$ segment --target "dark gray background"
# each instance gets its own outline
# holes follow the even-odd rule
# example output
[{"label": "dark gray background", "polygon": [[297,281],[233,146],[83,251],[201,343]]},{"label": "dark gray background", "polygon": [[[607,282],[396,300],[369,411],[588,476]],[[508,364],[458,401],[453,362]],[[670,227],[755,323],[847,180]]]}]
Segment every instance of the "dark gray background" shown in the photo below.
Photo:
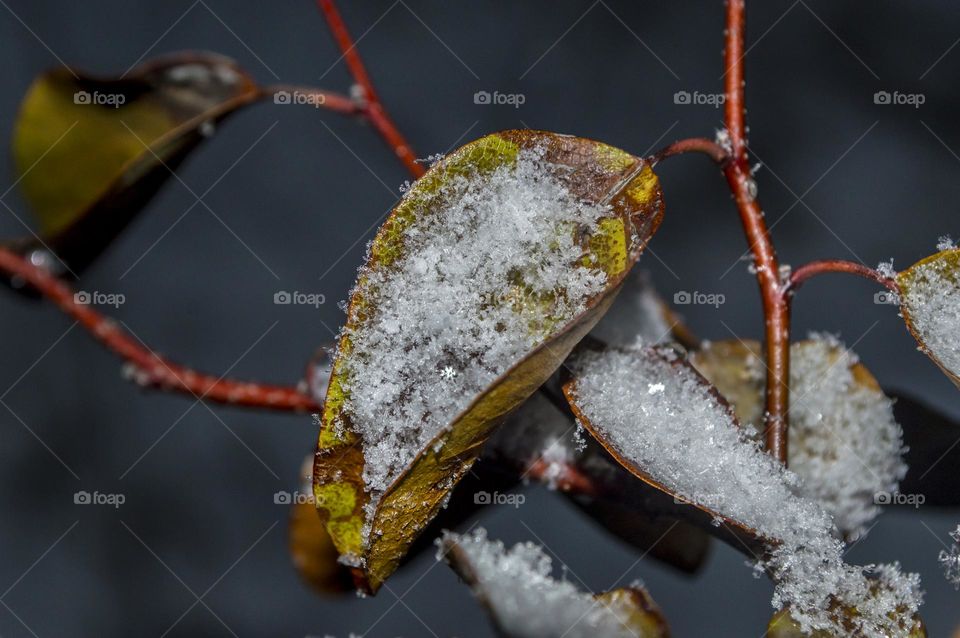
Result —
[{"label": "dark gray background", "polygon": [[[301,586],[286,553],[286,509],[273,504],[273,492],[294,487],[299,463],[314,445],[311,419],[195,406],[183,398],[144,393],[120,378],[118,361],[52,308],[3,294],[0,327],[0,499],[0,636],[163,635],[250,635],[489,636],[486,618],[451,572],[425,555],[399,573],[375,599],[322,600]],[[127,295],[116,316],[152,347],[204,371],[282,382],[295,382],[314,347],[330,340],[343,317],[335,302],[346,297],[365,246],[407,175],[368,127],[326,112],[263,104],[235,116],[178,173],[199,194],[249,151],[204,199],[223,222],[199,205],[177,222],[195,198],[174,181],[88,274],[82,288]],[[747,89],[753,150],[765,163],[758,175],[760,194],[785,263],[830,256],[905,266],[931,252],[940,233],[960,233],[955,217],[960,175],[957,78],[960,66],[960,8],[949,0],[904,3],[765,0],[751,5]],[[685,135],[712,135],[721,113],[712,107],[674,104],[675,91],[714,93],[721,88],[722,2],[392,2],[377,0],[343,7],[369,68],[396,120],[423,157],[494,130],[527,126],[593,137],[641,154]],[[83,70],[119,74],[141,57],[187,48],[215,50],[235,57],[263,81],[301,82],[344,91],[350,80],[312,2],[271,2],[111,0],[91,3],[4,0],[0,20],[5,73],[0,119],[10,130],[20,98],[36,74],[63,61]],[[522,509],[490,508],[482,517],[492,535],[510,541],[538,538],[593,590],[644,579],[679,635],[760,636],[770,613],[768,583],[753,578],[740,553],[718,545],[706,571],[697,580],[679,576],[613,541],[552,494],[532,489]],[[693,329],[706,337],[756,336],[761,326],[756,285],[740,258],[746,245],[723,180],[705,158],[682,156],[660,167],[668,215],[644,262],[667,297],[680,290],[723,293],[726,305],[682,308]],[[795,329],[838,331],[887,387],[904,388],[957,415],[957,391],[915,348],[892,307],[872,304],[873,286],[836,276],[809,284],[796,300]],[[942,578],[935,558],[958,515],[923,507],[919,512],[888,512],[849,556],[855,562],[901,560],[906,569],[921,571],[928,594],[924,614],[932,636],[946,636],[958,623],[957,594]],[[272,295],[282,289],[325,293],[328,303],[318,310],[272,305]],[[73,505],[78,489],[123,492],[128,500],[120,510]],[[474,105],[477,90],[524,93],[523,107]],[[922,108],[873,104],[877,90],[925,94]],[[2,236],[24,234],[13,213],[0,208]],[[30,215],[15,189],[3,199],[23,221]],[[5,155],[0,171],[11,184],[13,169]]]}]

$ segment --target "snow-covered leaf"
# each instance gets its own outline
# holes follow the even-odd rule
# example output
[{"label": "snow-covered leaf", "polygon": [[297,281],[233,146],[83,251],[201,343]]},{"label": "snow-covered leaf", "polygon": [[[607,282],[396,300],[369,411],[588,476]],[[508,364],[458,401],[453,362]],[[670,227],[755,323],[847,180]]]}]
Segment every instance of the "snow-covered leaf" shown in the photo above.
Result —
[{"label": "snow-covered leaf", "polygon": [[[884,395],[875,379],[857,357],[832,336],[816,336],[791,346],[789,458],[788,466],[803,480],[798,492],[816,500],[831,514],[837,527],[850,541],[860,536],[878,514],[885,495],[894,494],[906,472],[902,431],[895,418],[892,400]],[[733,406],[740,422],[758,434],[762,427],[764,376],[761,346],[756,342],[739,340],[706,344],[701,350],[691,355],[691,362],[721,393]]]},{"label": "snow-covered leaf", "polygon": [[[215,124],[239,108],[263,96],[251,77],[227,57],[203,53],[180,53],[149,61],[118,78],[76,76],[63,67],[37,77],[23,100],[13,134],[13,156],[21,188],[39,226],[42,239],[75,273],[84,268],[114,239],[155,194],[190,151],[212,133]],[[33,239],[11,244],[21,252],[46,249],[39,241]],[[56,270],[61,263],[48,255],[47,261]]]},{"label": "snow-covered leaf", "polygon": [[558,581],[552,577],[552,560],[540,547],[529,543],[518,544],[508,550],[500,541],[490,541],[482,528],[463,536],[447,532],[441,540],[439,558],[444,558],[471,588],[490,614],[498,633],[506,638],[664,638],[670,634],[664,617],[645,589],[638,585],[593,595],[583,592],[568,581]]},{"label": "snow-covered leaf", "polygon": [[740,426],[716,389],[671,350],[648,348],[585,352],[575,364],[575,376],[563,389],[580,421],[625,467],[645,481],[694,506],[686,508],[710,515],[718,525],[748,534],[742,545],[755,553],[757,569],[768,573],[775,584],[773,608],[788,607],[803,631],[825,630],[844,635],[882,635],[907,636],[916,625],[921,598],[918,575],[901,573],[897,564],[860,567],[848,565],[842,559],[844,546],[829,515],[816,500],[799,494],[803,482],[762,450]]},{"label": "snow-covered leaf", "polygon": [[409,189],[375,238],[354,290],[324,406],[314,474],[317,503],[343,560],[353,565],[361,587],[374,592],[397,565],[412,542],[443,505],[453,486],[467,473],[494,427],[548,378],[608,308],[628,272],[658,225],[663,212],[659,182],[646,162],[606,145],[585,139],[533,131],[507,131],[477,139],[439,161]]},{"label": "snow-covered leaf", "polygon": [[664,510],[673,511],[673,503],[621,467],[592,439],[584,437],[570,415],[566,405],[563,412],[539,391],[515,411],[485,446],[482,458],[513,468],[524,480],[539,481],[562,493],[598,525],[614,536],[648,556],[687,573],[697,572],[708,556],[711,537],[701,529],[663,515]]},{"label": "snow-covered leaf", "polygon": [[928,355],[954,383],[960,386],[960,248],[949,248],[926,258],[897,274],[896,279],[900,289],[901,313],[909,330],[917,340],[921,351]]}]

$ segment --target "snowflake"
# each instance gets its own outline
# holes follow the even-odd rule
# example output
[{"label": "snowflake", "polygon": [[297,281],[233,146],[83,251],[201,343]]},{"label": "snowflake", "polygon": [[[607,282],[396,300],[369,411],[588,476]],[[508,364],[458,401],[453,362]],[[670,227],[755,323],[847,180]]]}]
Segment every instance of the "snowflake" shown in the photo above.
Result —
[{"label": "snowflake", "polygon": [[948,550],[941,550],[938,558],[944,571],[945,578],[960,591],[960,544],[960,526],[949,534],[955,541]]},{"label": "snowflake", "polygon": [[441,377],[446,380],[451,380],[458,375],[452,366],[445,366],[440,372]]}]

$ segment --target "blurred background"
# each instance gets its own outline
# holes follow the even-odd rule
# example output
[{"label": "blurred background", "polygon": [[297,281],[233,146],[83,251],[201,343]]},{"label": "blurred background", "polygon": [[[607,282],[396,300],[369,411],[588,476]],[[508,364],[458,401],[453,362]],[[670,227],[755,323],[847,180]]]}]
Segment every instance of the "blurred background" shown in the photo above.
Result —
[{"label": "blurred background", "polygon": [[[184,398],[144,392],[120,378],[120,363],[53,307],[3,292],[0,302],[0,636],[60,635],[491,636],[484,614],[452,572],[427,554],[406,566],[376,598],[321,599],[300,583],[286,552],[286,507],[274,504],[274,492],[295,489],[300,462],[315,446],[312,419],[196,405]],[[315,348],[333,338],[366,243],[396,200],[407,173],[368,126],[324,111],[264,103],[236,114],[177,171],[183,181],[203,197],[216,216],[196,202],[189,190],[173,180],[88,273],[82,288],[125,295],[126,303],[111,313],[153,348],[202,371],[281,383],[295,383]],[[747,73],[748,118],[761,200],[784,263],[831,257],[903,267],[932,252],[940,234],[958,234],[960,12],[950,0],[855,2],[767,0],[749,6]],[[610,0],[453,3],[415,0],[375,0],[341,7],[383,100],[421,157],[443,152],[494,130],[527,127],[588,136],[643,155],[681,137],[712,134],[720,125],[722,2],[669,3]],[[313,2],[240,3],[223,0],[99,0],[91,2],[0,0],[0,38],[6,66],[0,120],[9,134],[22,96],[36,74],[62,63],[91,73],[120,74],[137,61],[181,49],[206,49],[234,57],[263,83],[303,83],[345,92],[351,80]],[[642,579],[664,610],[676,635],[761,636],[771,613],[768,581],[754,579],[742,555],[718,543],[703,573],[692,579],[644,558],[584,519],[562,497],[531,487],[524,507],[488,507],[481,516],[492,537],[542,542],[569,576],[596,591]],[[666,220],[642,262],[665,298],[682,291],[723,294],[724,305],[680,307],[692,329],[706,338],[757,337],[762,325],[756,283],[747,270],[745,239],[723,179],[705,157],[674,158],[658,167],[666,198]],[[836,275],[808,283],[794,303],[796,336],[815,330],[839,333],[887,388],[903,390],[959,417],[958,391],[920,354],[891,306],[873,304],[875,286]],[[960,621],[956,592],[942,577],[936,558],[960,513],[925,507],[887,512],[847,557],[858,564],[896,560],[922,575],[928,599],[922,612],[932,636],[947,636]],[[0,211],[2,237],[23,236],[30,213],[14,188]],[[325,294],[321,308],[272,304],[279,289]],[[76,490],[122,493],[121,508],[74,505]],[[478,92],[523,95],[522,106],[475,103]],[[924,96],[922,106],[876,103],[880,91]],[[16,179],[7,154],[0,157],[3,191]]]}]

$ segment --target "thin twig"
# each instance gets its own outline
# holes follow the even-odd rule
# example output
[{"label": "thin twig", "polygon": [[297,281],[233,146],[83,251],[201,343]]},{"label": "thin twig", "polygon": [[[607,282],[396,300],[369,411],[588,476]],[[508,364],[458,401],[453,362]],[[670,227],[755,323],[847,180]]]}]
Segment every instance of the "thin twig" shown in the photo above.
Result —
[{"label": "thin twig", "polygon": [[346,115],[364,115],[364,108],[354,100],[345,95],[313,87],[298,85],[276,84],[260,88],[260,95],[265,98],[273,97],[275,102],[281,104],[287,101],[303,101],[317,108],[323,108]]},{"label": "thin twig", "polygon": [[789,394],[789,303],[781,293],[779,264],[760,204],[756,198],[756,185],[752,178],[748,161],[745,117],[744,78],[745,0],[727,0],[724,64],[726,68],[724,120],[730,142],[730,160],[723,169],[738,209],[754,260],[754,264],[763,304],[767,360],[765,438],[768,451],[786,465],[788,454],[787,445]]},{"label": "thin twig", "polygon": [[793,271],[783,290],[784,295],[791,295],[805,282],[815,276],[827,273],[842,273],[853,274],[875,282],[896,293],[900,292],[899,285],[895,279],[885,275],[876,270],[861,264],[844,260],[818,260],[806,264]]},{"label": "thin twig", "polygon": [[19,255],[4,248],[0,248],[0,271],[31,286],[83,326],[99,342],[130,364],[131,377],[140,385],[188,394],[199,400],[248,407],[266,408],[279,411],[316,412],[321,408],[311,397],[295,388],[245,382],[202,374],[169,361],[141,345],[139,341],[127,334],[111,319],[103,315],[89,305],[79,302],[73,289],[41,267],[34,265]]},{"label": "thin twig", "polygon": [[359,55],[355,43],[349,33],[334,0],[317,0],[318,5],[336,41],[351,75],[363,94],[360,106],[365,116],[384,139],[414,178],[422,176],[426,170],[423,165],[417,162],[416,156],[409,144],[397,128],[387,113]]},{"label": "thin twig", "polygon": [[704,138],[689,138],[674,142],[666,147],[657,152],[649,158],[652,163],[656,163],[663,159],[677,155],[693,152],[697,152],[705,154],[710,157],[713,161],[722,167],[730,160],[730,156],[725,149],[714,141]]}]

